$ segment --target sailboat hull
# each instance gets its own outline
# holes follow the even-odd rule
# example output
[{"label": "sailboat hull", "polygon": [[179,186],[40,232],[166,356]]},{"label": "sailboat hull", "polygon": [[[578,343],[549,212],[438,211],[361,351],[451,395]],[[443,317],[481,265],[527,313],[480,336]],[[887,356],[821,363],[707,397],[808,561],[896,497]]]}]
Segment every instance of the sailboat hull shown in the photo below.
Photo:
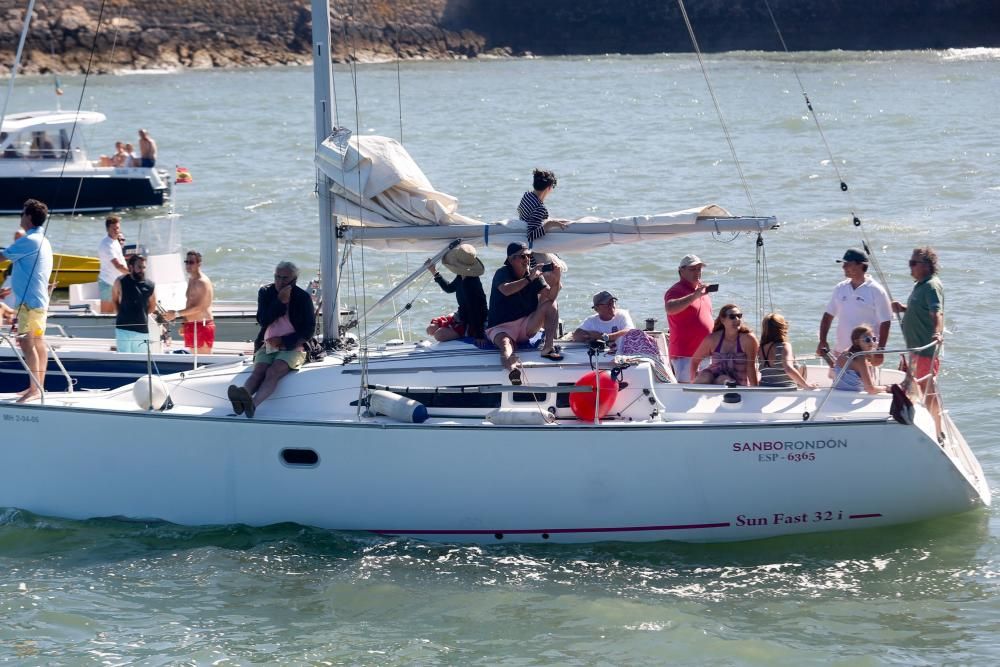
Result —
[{"label": "sailboat hull", "polygon": [[248,420],[241,417],[126,412],[112,414],[70,406],[58,409],[3,404],[0,410],[5,436],[0,446],[9,476],[0,489],[0,504],[43,514],[79,519],[113,516],[165,520],[187,525],[296,523],[332,529],[366,531],[447,541],[493,543],[503,541],[593,542],[602,540],[720,542],[898,524],[966,511],[989,503],[981,471],[962,471],[957,460],[916,428],[882,420],[841,426],[830,423],[780,423],[715,427],[675,425],[586,424],[530,427]]}]

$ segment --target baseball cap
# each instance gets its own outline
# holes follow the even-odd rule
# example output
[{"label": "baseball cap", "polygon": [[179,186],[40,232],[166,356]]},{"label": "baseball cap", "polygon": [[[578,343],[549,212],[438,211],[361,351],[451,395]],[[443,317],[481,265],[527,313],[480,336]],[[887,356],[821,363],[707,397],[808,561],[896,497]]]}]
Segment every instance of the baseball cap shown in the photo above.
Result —
[{"label": "baseball cap", "polygon": [[507,251],[506,255],[508,258],[516,254],[521,253],[530,254],[532,252],[526,243],[520,242],[511,242],[507,247]]},{"label": "baseball cap", "polygon": [[593,296],[593,307],[595,308],[599,305],[618,300],[617,297],[608,291],[605,290],[598,293]]},{"label": "baseball cap", "polygon": [[679,269],[686,268],[699,265],[706,266],[706,263],[701,260],[697,255],[692,254],[688,254],[682,258],[678,267]]},{"label": "baseball cap", "polygon": [[854,248],[850,248],[845,252],[842,260],[837,260],[838,263],[846,262],[850,261],[864,263],[869,263],[869,257],[862,251]]}]

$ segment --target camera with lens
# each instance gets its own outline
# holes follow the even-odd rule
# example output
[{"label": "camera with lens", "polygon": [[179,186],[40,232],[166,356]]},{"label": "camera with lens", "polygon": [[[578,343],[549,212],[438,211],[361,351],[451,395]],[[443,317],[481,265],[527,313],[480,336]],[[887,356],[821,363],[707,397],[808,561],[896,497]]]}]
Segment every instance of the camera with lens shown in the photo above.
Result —
[{"label": "camera with lens", "polygon": [[539,268],[541,272],[553,272],[555,265],[551,262],[540,265]]}]

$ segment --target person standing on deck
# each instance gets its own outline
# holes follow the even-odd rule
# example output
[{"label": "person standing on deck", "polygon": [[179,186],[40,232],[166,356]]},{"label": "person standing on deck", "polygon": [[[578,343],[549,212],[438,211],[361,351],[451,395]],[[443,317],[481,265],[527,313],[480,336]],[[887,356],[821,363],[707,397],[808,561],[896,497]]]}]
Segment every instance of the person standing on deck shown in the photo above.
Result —
[{"label": "person standing on deck", "polygon": [[[889,336],[891,323],[891,309],[889,297],[885,289],[867,274],[869,259],[863,251],[851,248],[846,251],[842,260],[837,260],[841,265],[846,279],[836,285],[831,298],[821,319],[819,331],[819,341],[816,352],[820,356],[825,356],[832,351],[828,341],[828,333],[833,320],[837,320],[835,345],[832,350],[834,360],[852,345],[852,332],[857,327],[867,324],[878,332],[876,349],[884,350]],[[882,355],[873,355],[868,359],[873,366],[880,366],[883,361]]]},{"label": "person standing on deck", "polygon": [[20,222],[21,234],[15,236],[15,241],[2,251],[2,256],[12,262],[11,286],[15,297],[18,329],[18,342],[23,352],[26,366],[38,383],[29,380],[29,387],[21,392],[16,402],[22,403],[40,396],[47,366],[47,350],[44,339],[49,301],[49,283],[53,266],[53,256],[51,246],[44,233],[43,226],[48,218],[48,206],[42,202],[34,199],[28,199],[23,206]]},{"label": "person standing on deck", "polygon": [[940,404],[937,397],[936,377],[940,369],[939,353],[944,331],[944,302],[943,285],[938,276],[938,256],[932,247],[927,246],[913,249],[909,262],[910,272],[915,284],[906,305],[895,301],[891,304],[894,313],[904,313],[901,325],[906,345],[911,348],[922,347],[933,342],[939,345],[910,354],[909,365],[914,377],[918,379],[925,398],[925,403],[934,418],[940,441],[944,437],[941,427]]},{"label": "person standing on deck", "polygon": [[215,335],[215,325],[211,308],[214,297],[214,290],[211,280],[201,272],[202,256],[200,252],[189,250],[184,261],[185,268],[189,275],[189,279],[186,292],[186,304],[183,310],[171,310],[166,312],[163,318],[167,321],[174,321],[178,316],[184,319],[183,328],[184,344],[187,349],[203,354],[210,354],[214,345]]},{"label": "person standing on deck", "polygon": [[120,277],[115,283],[112,290],[112,298],[116,311],[116,348],[117,352],[144,353],[149,351],[150,339],[148,323],[148,315],[156,311],[155,284],[145,278],[146,260],[143,256],[137,254],[129,256],[126,262],[129,273]]},{"label": "person standing on deck", "polygon": [[98,283],[100,298],[100,313],[115,313],[115,308],[112,298],[112,289],[118,278],[129,273],[125,261],[122,246],[119,240],[121,233],[121,221],[118,216],[112,215],[105,218],[106,234],[98,245],[98,256],[100,263],[100,269]]},{"label": "person standing on deck", "polygon": [[146,168],[150,168],[155,166],[157,154],[157,146],[155,141],[153,140],[145,129],[138,129],[139,138],[140,160],[139,166]]},{"label": "person standing on deck", "polygon": [[696,255],[690,254],[682,258],[678,267],[679,281],[670,287],[663,296],[669,331],[669,354],[674,373],[679,382],[688,382],[692,375],[690,367],[692,357],[704,338],[712,332],[715,320],[712,310],[712,302],[707,292],[709,286],[701,282],[702,268],[707,265]]}]

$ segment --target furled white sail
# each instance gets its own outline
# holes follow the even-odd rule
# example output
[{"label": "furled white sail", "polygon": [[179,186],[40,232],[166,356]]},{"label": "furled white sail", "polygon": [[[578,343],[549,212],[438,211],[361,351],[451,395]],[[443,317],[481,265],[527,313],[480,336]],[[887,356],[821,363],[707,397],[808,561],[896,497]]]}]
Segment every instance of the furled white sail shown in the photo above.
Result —
[{"label": "furled white sail", "polygon": [[[348,130],[339,129],[324,141],[317,150],[316,165],[332,180],[333,212],[339,224],[346,226],[345,239],[371,247],[403,251],[438,249],[442,243],[457,239],[483,246],[504,247],[508,242],[526,240],[526,222],[515,219],[486,223],[458,214],[458,199],[436,190],[405,149],[393,139],[376,136],[353,137]],[[565,230],[554,230],[533,243],[535,250],[551,252],[581,251],[615,243],[641,242],[694,233],[761,231],[778,226],[774,217],[734,217],[721,207],[711,204],[676,212],[606,219],[589,216],[573,221]]]}]

